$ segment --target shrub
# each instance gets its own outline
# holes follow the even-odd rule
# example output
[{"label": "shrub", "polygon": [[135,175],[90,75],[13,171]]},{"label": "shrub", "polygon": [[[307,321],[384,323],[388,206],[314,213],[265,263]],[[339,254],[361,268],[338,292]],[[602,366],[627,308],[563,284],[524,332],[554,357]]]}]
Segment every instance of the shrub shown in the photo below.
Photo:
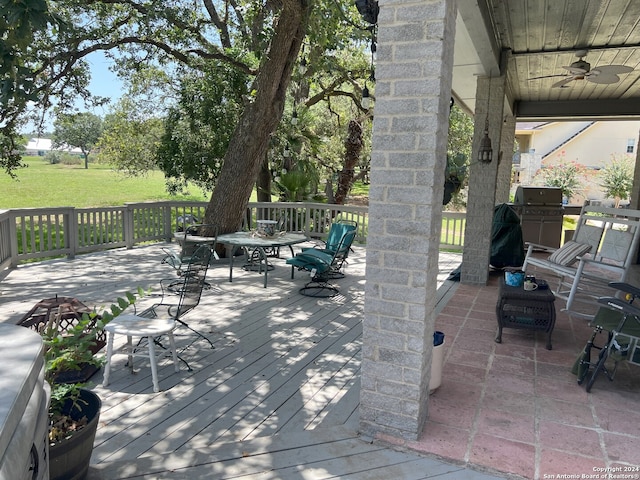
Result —
[{"label": "shrub", "polygon": [[544,165],[540,173],[544,186],[551,187],[557,187],[562,189],[563,196],[570,200],[576,194],[578,189],[584,182],[584,178],[588,173],[587,168],[583,165],[576,162],[561,162],[554,165]]},{"label": "shrub", "polygon": [[619,158],[613,158],[610,164],[600,171],[599,175],[602,181],[600,185],[603,189],[606,196],[615,199],[615,208],[619,206],[621,200],[625,200],[629,198],[631,192],[633,181],[633,175],[634,163],[627,156]]}]

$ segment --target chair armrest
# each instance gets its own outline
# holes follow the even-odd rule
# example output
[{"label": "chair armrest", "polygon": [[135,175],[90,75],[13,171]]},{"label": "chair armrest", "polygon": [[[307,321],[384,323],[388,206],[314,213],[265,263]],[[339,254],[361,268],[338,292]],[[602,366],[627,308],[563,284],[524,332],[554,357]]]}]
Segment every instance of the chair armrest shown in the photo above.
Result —
[{"label": "chair armrest", "polygon": [[592,258],[582,257],[578,257],[579,262],[585,265],[595,265],[599,268],[602,268],[606,270],[613,271],[625,271],[625,267],[623,265],[619,265],[608,263],[598,260]]},{"label": "chair armrest", "polygon": [[542,250],[551,253],[557,250],[558,250],[558,248],[552,247],[547,246],[530,242],[525,242],[525,244],[528,248],[528,250],[534,250],[532,249],[538,250]]},{"label": "chair armrest", "polygon": [[624,313],[633,315],[640,318],[640,308],[630,304],[627,302],[617,298],[613,297],[603,297],[596,300],[601,304],[606,306],[612,309],[624,312]]},{"label": "chair armrest", "polygon": [[167,293],[173,295],[180,294],[186,283],[186,277],[182,276],[183,277],[179,277],[172,278],[168,278],[160,280],[161,291],[163,299]]}]

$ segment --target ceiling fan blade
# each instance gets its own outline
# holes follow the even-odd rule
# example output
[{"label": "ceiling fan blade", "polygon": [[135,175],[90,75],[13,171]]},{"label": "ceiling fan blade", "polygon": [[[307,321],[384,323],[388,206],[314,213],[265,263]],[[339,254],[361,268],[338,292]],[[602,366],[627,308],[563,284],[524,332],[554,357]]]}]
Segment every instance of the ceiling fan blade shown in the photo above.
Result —
[{"label": "ceiling fan blade", "polygon": [[592,70],[593,73],[597,71],[601,73],[599,74],[612,75],[628,73],[634,70],[633,68],[627,66],[621,65],[602,65],[604,66],[599,66]]},{"label": "ceiling fan blade", "polygon": [[532,80],[549,78],[562,77],[567,77],[567,75],[565,74],[558,74],[554,75],[547,75],[543,76],[533,77],[527,79],[528,81]]},{"label": "ceiling fan blade", "polygon": [[553,88],[560,88],[564,87],[569,83],[573,81],[574,79],[573,77],[569,77],[564,80],[562,80],[553,84],[552,87]]},{"label": "ceiling fan blade", "polygon": [[582,75],[590,71],[589,70],[589,69],[578,67],[572,65],[570,66],[563,66],[562,68],[566,69],[568,71],[573,75]]},{"label": "ceiling fan blade", "polygon": [[617,75],[611,74],[600,74],[587,76],[585,78],[590,82],[598,84],[611,84],[616,83],[621,79]]}]

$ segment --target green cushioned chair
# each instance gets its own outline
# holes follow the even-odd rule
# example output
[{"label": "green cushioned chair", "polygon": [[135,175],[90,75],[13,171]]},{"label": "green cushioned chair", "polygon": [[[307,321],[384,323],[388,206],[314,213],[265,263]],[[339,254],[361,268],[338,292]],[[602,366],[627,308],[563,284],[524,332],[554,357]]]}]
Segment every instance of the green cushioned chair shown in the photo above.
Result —
[{"label": "green cushioned chair", "polygon": [[287,260],[287,264],[299,270],[304,270],[310,272],[312,280],[299,290],[301,294],[308,296],[321,297],[330,297],[335,296],[339,292],[338,288],[328,283],[330,279],[341,278],[345,275],[341,271],[346,257],[355,237],[356,233],[356,229],[350,229],[343,233],[339,241],[335,244],[335,249],[331,254],[329,250],[323,249],[306,249],[294,257]]}]

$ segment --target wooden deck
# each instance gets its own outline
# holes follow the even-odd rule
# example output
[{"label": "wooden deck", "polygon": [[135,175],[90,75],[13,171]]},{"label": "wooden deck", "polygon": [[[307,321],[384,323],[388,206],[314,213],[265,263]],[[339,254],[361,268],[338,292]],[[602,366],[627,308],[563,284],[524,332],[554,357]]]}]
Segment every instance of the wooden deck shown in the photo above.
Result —
[{"label": "wooden deck", "polygon": [[[215,348],[183,327],[176,330],[180,353],[191,369],[181,362],[179,374],[174,372],[169,358],[162,358],[159,365],[160,393],[153,393],[147,360],[138,360],[135,375],[125,366],[126,356],[115,357],[109,387],[101,387],[102,371],[92,379],[103,404],[93,455],[90,479],[152,478],[279,479],[362,478],[495,478],[410,453],[390,450],[360,439],[357,434],[361,342],[364,295],[364,249],[356,247],[347,267],[345,279],[335,280],[341,294],[328,300],[301,296],[297,291],[310,277],[299,271],[291,281],[291,271],[281,259],[273,259],[277,267],[270,273],[267,289],[258,273],[243,271],[237,260],[232,284],[228,281],[229,270],[226,262],[211,267],[207,278],[212,287],[204,293],[200,306],[183,319],[207,337]],[[17,321],[36,301],[57,295],[77,297],[90,306],[108,305],[116,296],[139,286],[157,288],[159,279],[174,276],[172,268],[160,262],[162,252],[160,244],[129,250],[119,250],[22,266],[0,277],[1,321]],[[459,261],[459,256],[443,254],[439,285]],[[139,309],[158,300],[153,294],[139,301]],[[444,296],[453,285],[449,283],[439,291]]]}]

